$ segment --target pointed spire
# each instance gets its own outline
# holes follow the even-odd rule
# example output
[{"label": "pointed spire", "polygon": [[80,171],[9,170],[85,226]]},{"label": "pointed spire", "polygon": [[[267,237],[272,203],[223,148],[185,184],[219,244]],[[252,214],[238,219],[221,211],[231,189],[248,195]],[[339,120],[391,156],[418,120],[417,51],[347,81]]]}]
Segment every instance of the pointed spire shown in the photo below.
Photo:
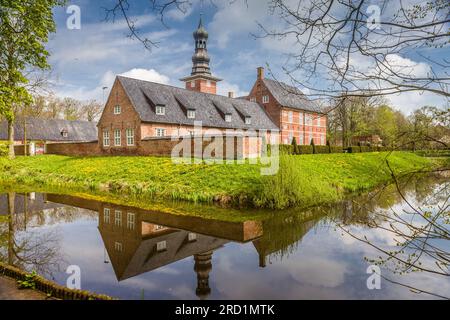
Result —
[{"label": "pointed spire", "polygon": [[203,13],[200,13],[200,18],[199,22],[198,29],[203,28]]}]

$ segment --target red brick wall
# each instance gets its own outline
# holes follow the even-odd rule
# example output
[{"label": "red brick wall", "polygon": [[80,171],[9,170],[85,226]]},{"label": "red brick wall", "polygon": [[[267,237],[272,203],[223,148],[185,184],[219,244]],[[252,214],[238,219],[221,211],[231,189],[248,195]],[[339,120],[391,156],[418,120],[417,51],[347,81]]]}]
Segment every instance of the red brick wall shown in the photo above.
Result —
[{"label": "red brick wall", "polygon": [[[140,119],[123,88],[119,81],[116,79],[112,89],[100,120],[98,124],[98,135],[100,147],[105,153],[114,154],[133,154],[139,147],[141,142]],[[126,129],[134,129],[134,146],[127,146]],[[121,133],[121,146],[115,146],[114,140],[114,130],[119,129]],[[108,130],[110,137],[110,147],[103,147],[103,132]],[[114,114],[114,107],[119,104],[121,108],[121,113],[117,115]]]},{"label": "red brick wall", "polygon": [[88,142],[86,143],[54,143],[46,144],[46,154],[64,155],[71,156],[90,156],[101,155],[102,153],[98,144],[98,142]]},{"label": "red brick wall", "polygon": [[[313,138],[316,145],[326,145],[326,116],[301,110],[287,108],[279,104],[267,88],[262,80],[258,78],[247,99],[250,100],[255,99],[258,104],[262,105],[272,120],[280,129],[280,143],[285,144],[290,144],[292,140],[290,138],[296,137],[297,144],[309,145],[311,141],[310,137]],[[310,115],[314,121],[312,126],[305,124],[305,115]],[[269,96],[269,103],[263,103],[263,96]],[[289,112],[292,112],[293,122],[289,121]]]},{"label": "red brick wall", "polygon": [[[211,80],[210,82],[210,86],[208,86],[207,80],[203,79],[198,79],[191,81],[187,81],[185,84],[185,88],[188,90],[206,93],[212,94],[216,94],[217,90],[217,84],[216,82]],[[195,85],[194,88],[191,84],[192,82],[196,84]]]}]

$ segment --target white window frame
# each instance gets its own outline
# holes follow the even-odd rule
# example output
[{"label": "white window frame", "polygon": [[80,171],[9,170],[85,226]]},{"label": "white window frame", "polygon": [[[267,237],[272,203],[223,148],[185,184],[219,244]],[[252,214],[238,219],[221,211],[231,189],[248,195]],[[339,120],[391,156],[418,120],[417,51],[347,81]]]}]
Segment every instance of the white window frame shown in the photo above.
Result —
[{"label": "white window frame", "polygon": [[247,125],[251,125],[251,117],[245,117],[245,124]]},{"label": "white window frame", "polygon": [[232,122],[232,115],[230,114],[225,114],[225,122]]},{"label": "white window frame", "polygon": [[308,114],[306,114],[305,117],[305,121],[306,125],[311,126],[313,125],[313,120],[312,115]]},{"label": "white window frame", "polygon": [[256,102],[256,97],[251,97],[250,100],[250,102]]},{"label": "white window frame", "polygon": [[134,146],[135,144],[135,140],[134,129],[132,128],[127,128],[126,130],[126,134],[127,146]]},{"label": "white window frame", "polygon": [[196,114],[195,110],[187,110],[187,118],[190,119],[195,119],[196,115]]},{"label": "white window frame", "polygon": [[133,213],[128,212],[127,215],[127,228],[130,230],[134,230],[135,228],[135,214]]},{"label": "white window frame", "polygon": [[114,108],[114,115],[120,115],[121,113],[121,106],[119,105],[115,105]]},{"label": "white window frame", "polygon": [[325,135],[321,135],[320,139],[321,145],[326,145],[325,139]]},{"label": "white window frame", "polygon": [[299,144],[300,145],[304,145],[304,137],[302,133],[300,133]]},{"label": "white window frame", "polygon": [[121,129],[114,129],[114,146],[118,147],[121,146]]},{"label": "white window frame", "polygon": [[190,81],[190,86],[191,88],[195,88],[196,84],[195,81]]},{"label": "white window frame", "polygon": [[166,129],[162,128],[157,128],[156,127],[155,132],[156,137],[165,137],[166,135]]},{"label": "white window frame", "polygon": [[264,95],[262,98],[262,102],[265,104],[269,103],[270,101],[270,99],[268,95]]},{"label": "white window frame", "polygon": [[120,227],[122,227],[122,211],[119,210],[115,210],[115,226]]},{"label": "white window frame", "polygon": [[300,112],[299,115],[299,124],[302,125],[303,125],[303,113]]},{"label": "white window frame", "polygon": [[161,242],[157,242],[156,247],[157,251],[159,252],[166,251],[167,249],[167,242],[165,241],[159,241]]},{"label": "white window frame", "polygon": [[161,105],[156,105],[156,115],[160,115],[164,116],[165,114],[165,108],[166,110],[165,106]]},{"label": "white window frame", "polygon": [[123,244],[120,242],[115,242],[115,251],[122,252],[123,250]]},{"label": "white window frame", "polygon": [[206,82],[206,86],[208,87],[212,87],[212,84],[211,80],[207,80]]},{"label": "white window frame", "polygon": [[188,240],[189,242],[193,242],[197,240],[197,234],[195,233],[189,232],[188,235]]},{"label": "white window frame", "polygon": [[288,121],[289,123],[293,123],[293,112],[292,111],[288,111]]},{"label": "white window frame", "polygon": [[110,222],[110,216],[111,210],[108,208],[104,208],[104,222],[105,224],[109,224]]},{"label": "white window frame", "polygon": [[109,147],[110,145],[110,134],[109,130],[104,130],[103,133],[103,146],[105,147]]},{"label": "white window frame", "polygon": [[292,144],[293,139],[294,137],[293,132],[289,132],[288,135],[288,143],[291,144]]}]

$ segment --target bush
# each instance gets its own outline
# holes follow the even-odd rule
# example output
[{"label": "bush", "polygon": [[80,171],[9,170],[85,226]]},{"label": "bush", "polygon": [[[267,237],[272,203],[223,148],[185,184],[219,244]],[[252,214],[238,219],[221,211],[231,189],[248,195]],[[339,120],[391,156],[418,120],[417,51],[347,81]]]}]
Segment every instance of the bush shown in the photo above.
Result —
[{"label": "bush", "polygon": [[372,148],[368,146],[361,146],[360,148],[361,152],[372,152]]},{"label": "bush", "polygon": [[3,142],[0,142],[0,157],[3,157],[8,155],[8,144]]},{"label": "bush", "polygon": [[313,147],[308,145],[302,145],[297,147],[298,151],[298,154],[313,154]]},{"label": "bush", "polygon": [[330,153],[343,153],[344,151],[342,147],[336,146],[330,146]]},{"label": "bush", "polygon": [[348,153],[360,153],[361,151],[361,147],[357,146],[352,146],[348,148]]},{"label": "bush", "polygon": [[315,146],[315,153],[318,154],[326,154],[330,153],[330,149],[329,146]]},{"label": "bush", "polygon": [[298,147],[295,136],[292,141],[293,153],[294,154],[298,154]]},{"label": "bush", "polygon": [[294,149],[292,145],[287,145],[281,144],[283,145],[279,145],[279,153],[285,155],[290,155],[294,154]]},{"label": "bush", "polygon": [[316,147],[314,141],[314,139],[311,139],[311,141],[310,145],[311,145],[313,150],[313,154],[316,154]]}]

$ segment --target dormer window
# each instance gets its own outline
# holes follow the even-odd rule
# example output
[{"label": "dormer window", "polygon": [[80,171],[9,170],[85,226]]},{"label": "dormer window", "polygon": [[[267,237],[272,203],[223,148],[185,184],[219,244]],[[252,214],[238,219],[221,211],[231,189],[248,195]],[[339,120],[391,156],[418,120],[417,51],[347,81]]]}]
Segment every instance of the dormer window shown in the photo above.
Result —
[{"label": "dormer window", "polygon": [[251,123],[251,117],[250,116],[246,116],[245,119],[245,123],[246,125],[250,125]]},{"label": "dormer window", "polygon": [[231,122],[232,120],[232,115],[230,114],[225,114],[225,122]]},{"label": "dormer window", "polygon": [[121,114],[121,107],[120,105],[116,105],[114,108],[114,114],[117,115]]},{"label": "dormer window", "polygon": [[65,138],[69,137],[68,136],[68,131],[66,129],[62,129],[61,132],[61,136]]},{"label": "dormer window", "polygon": [[195,110],[187,110],[187,118],[190,119],[195,119]]},{"label": "dormer window", "polygon": [[269,96],[267,95],[263,96],[262,99],[264,104],[269,103]]},{"label": "dormer window", "polygon": [[165,115],[165,106],[163,105],[156,105],[156,114],[159,115]]}]

